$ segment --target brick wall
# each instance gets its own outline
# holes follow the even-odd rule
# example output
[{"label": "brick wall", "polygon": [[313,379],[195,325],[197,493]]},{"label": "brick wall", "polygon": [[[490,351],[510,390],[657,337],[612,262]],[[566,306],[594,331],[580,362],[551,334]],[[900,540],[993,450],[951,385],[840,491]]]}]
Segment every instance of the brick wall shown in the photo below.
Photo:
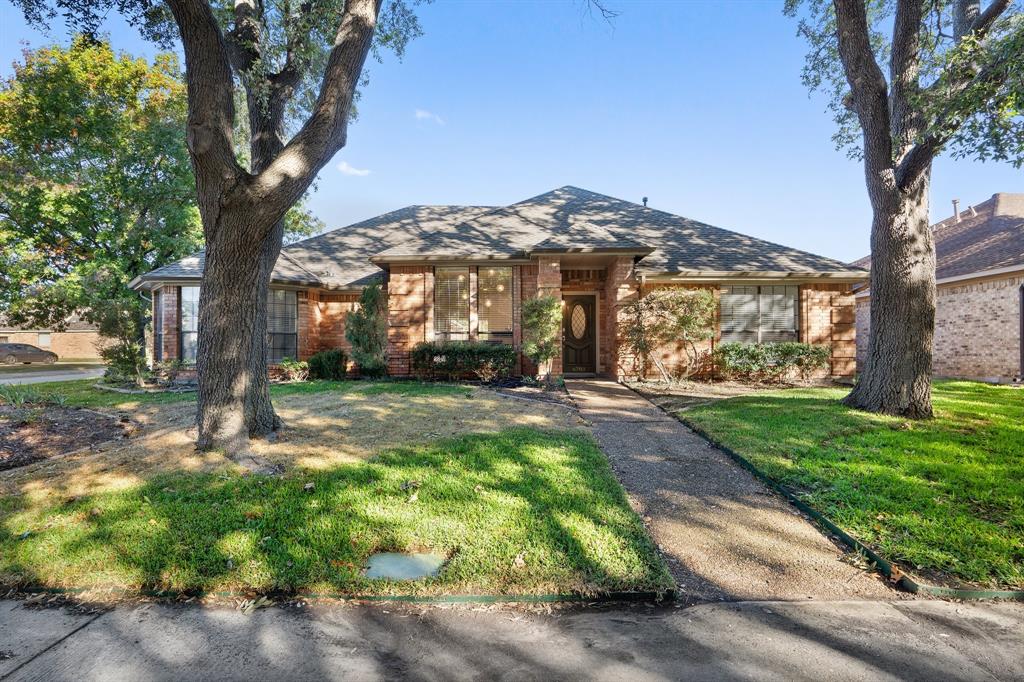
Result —
[{"label": "brick wall", "polygon": [[[561,298],[562,279],[561,270],[561,258],[556,256],[539,256],[537,260],[537,277],[536,282],[537,296],[543,296],[550,295]],[[545,372],[549,371],[554,376],[562,375],[562,361],[561,348],[559,344],[559,352],[550,362],[550,368],[540,368]]]},{"label": "brick wall", "polygon": [[[959,283],[944,284],[937,287],[936,320],[933,354],[933,371],[935,375],[993,381],[1008,381],[1018,376],[1020,369],[1020,288],[1024,283],[1024,274]],[[858,357],[865,357],[870,329],[870,305],[868,299],[862,299],[857,308],[858,346]]]},{"label": "brick wall", "polygon": [[856,373],[856,317],[854,296],[850,284],[807,284],[800,287],[800,340],[805,343],[831,346],[830,375],[838,377],[850,377]]},{"label": "brick wall", "polygon": [[21,343],[36,346],[56,353],[61,361],[66,360],[95,360],[100,358],[99,351],[103,344],[97,331],[41,332],[50,336],[49,345],[42,345],[39,341],[39,332],[33,331],[0,331],[0,337],[6,337],[8,343]]},{"label": "brick wall", "polygon": [[394,376],[405,376],[411,373],[410,353],[413,346],[428,339],[427,308],[426,302],[433,299],[433,268],[421,266],[392,266],[388,284],[388,372]]}]

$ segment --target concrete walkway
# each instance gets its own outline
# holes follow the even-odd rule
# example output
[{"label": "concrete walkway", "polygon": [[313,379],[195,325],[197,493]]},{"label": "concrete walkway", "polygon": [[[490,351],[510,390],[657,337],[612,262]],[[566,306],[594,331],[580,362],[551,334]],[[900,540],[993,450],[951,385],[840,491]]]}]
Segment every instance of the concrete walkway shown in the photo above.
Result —
[{"label": "concrete walkway", "polygon": [[852,558],[788,503],[691,430],[626,387],[607,380],[567,380],[566,385],[630,497],[631,503],[644,519],[669,564],[683,597],[693,602],[728,600],[798,600],[903,599],[907,596],[888,587],[880,578],[849,563]]},{"label": "concrete walkway", "polygon": [[124,606],[103,614],[81,614],[61,608],[33,608],[14,601],[0,601],[0,680],[313,680],[317,679],[514,680],[1010,680],[1024,679],[1024,607],[1009,604],[961,605],[928,600],[893,604],[865,602],[778,602],[710,604],[681,608],[638,605],[560,610],[547,614],[509,608],[435,607],[404,605],[272,607],[247,615],[232,609],[153,605]]}]

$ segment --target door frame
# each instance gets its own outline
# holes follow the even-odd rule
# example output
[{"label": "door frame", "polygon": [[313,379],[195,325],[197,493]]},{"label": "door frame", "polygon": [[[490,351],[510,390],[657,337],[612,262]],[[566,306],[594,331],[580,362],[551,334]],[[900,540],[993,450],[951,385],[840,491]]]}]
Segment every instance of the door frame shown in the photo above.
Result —
[{"label": "door frame", "polygon": [[[563,303],[563,318],[561,327],[564,334],[564,319],[566,312],[564,304],[566,296],[576,297],[583,296],[589,296],[594,298],[595,336],[595,370],[594,375],[600,375],[603,370],[601,359],[601,347],[600,343],[601,331],[601,300],[600,291],[590,290],[561,290],[561,296]],[[568,373],[563,371],[564,376],[571,377],[584,377],[591,376],[591,373]],[[564,368],[564,336],[562,337],[559,352],[563,359]]]}]

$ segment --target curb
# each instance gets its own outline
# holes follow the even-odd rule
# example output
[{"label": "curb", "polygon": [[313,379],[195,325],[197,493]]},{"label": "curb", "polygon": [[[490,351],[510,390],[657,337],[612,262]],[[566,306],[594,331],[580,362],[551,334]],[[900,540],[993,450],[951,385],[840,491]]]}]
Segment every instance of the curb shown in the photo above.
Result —
[{"label": "curb", "polygon": [[[122,595],[175,599],[182,597],[211,596],[222,598],[250,598],[259,594],[290,599],[329,599],[353,602],[392,602],[438,604],[557,603],[631,603],[674,602],[678,596],[674,590],[630,592],[612,592],[594,595],[587,595],[575,593],[488,595],[367,595],[321,592],[284,592],[232,591],[194,592],[171,590],[142,589],[138,590],[121,590]],[[72,596],[94,591],[102,592],[103,588],[74,587],[70,588],[18,586],[20,587],[0,586],[0,593],[7,587],[15,593],[41,593]]]},{"label": "curb", "polygon": [[999,600],[1024,601],[1024,590],[991,590],[944,587],[917,581],[886,560],[869,547],[849,534],[820,512],[805,503],[787,489],[773,480],[744,457],[715,439],[702,429],[676,416],[680,422],[714,446],[722,451],[742,467],[751,473],[768,487],[786,498],[788,502],[810,517],[853,549],[857,550],[867,556],[872,562],[873,568],[887,578],[896,582],[898,587],[909,593],[967,600]]}]

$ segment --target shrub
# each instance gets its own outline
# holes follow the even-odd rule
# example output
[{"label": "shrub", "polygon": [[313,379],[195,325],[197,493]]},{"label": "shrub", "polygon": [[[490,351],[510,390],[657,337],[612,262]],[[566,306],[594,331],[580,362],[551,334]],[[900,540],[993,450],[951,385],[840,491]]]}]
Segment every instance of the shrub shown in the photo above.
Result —
[{"label": "shrub", "polygon": [[173,359],[155,363],[153,369],[153,375],[159,383],[169,384],[173,384],[177,379],[181,371],[185,367],[185,363],[179,359]]},{"label": "shrub", "polygon": [[[547,295],[525,299],[522,304],[523,344],[523,353],[540,368],[558,355],[561,343],[562,303],[560,298],[552,295]],[[551,379],[550,366],[545,374],[549,384]]]},{"label": "shrub", "polygon": [[655,352],[659,347],[676,343],[683,344],[685,363],[682,369],[682,376],[689,377],[698,359],[697,343],[712,338],[714,331],[715,309],[716,305],[713,293],[707,289],[688,289],[673,287],[656,289],[622,307],[619,319],[619,332],[623,341],[622,348],[635,356],[639,380],[646,378],[651,365],[656,366],[663,379],[668,383],[671,379],[668,371]]},{"label": "shrub", "polygon": [[342,349],[331,349],[315,353],[308,361],[308,377],[315,380],[342,380],[346,378],[348,358]]},{"label": "shrub", "polygon": [[831,351],[828,346],[791,342],[758,344],[725,343],[717,347],[714,352],[714,362],[716,367],[723,376],[746,381],[768,381],[779,382],[796,372],[805,381],[813,371],[828,367]]},{"label": "shrub", "polygon": [[303,381],[307,379],[309,375],[309,363],[305,361],[299,361],[289,357],[285,357],[279,364],[282,373],[285,379],[289,381]]},{"label": "shrub", "polygon": [[101,348],[99,352],[102,359],[107,366],[104,375],[104,380],[113,383],[130,383],[141,384],[146,370],[145,358],[140,344],[136,341],[121,338],[116,340],[113,344]]},{"label": "shrub", "polygon": [[427,342],[418,344],[412,350],[411,358],[413,371],[422,378],[436,379],[441,378],[451,380],[473,375],[482,381],[488,383],[508,377],[514,369],[516,356],[514,347],[510,345],[478,342]]},{"label": "shrub", "polygon": [[379,377],[385,375],[387,368],[386,356],[387,342],[387,298],[379,284],[364,287],[361,294],[358,307],[347,314],[345,320],[345,335],[351,346],[352,358],[362,376]]}]

